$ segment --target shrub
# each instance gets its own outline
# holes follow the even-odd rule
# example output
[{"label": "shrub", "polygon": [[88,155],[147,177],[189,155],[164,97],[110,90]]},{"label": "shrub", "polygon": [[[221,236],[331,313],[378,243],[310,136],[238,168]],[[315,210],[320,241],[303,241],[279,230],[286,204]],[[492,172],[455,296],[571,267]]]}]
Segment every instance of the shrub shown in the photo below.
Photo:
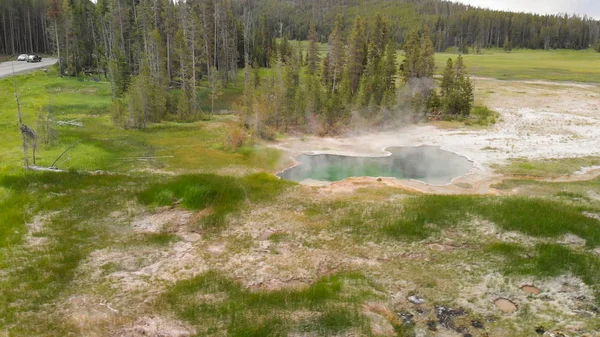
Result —
[{"label": "shrub", "polygon": [[477,106],[472,109],[471,114],[474,123],[480,125],[486,125],[495,124],[498,116],[500,115],[496,112],[491,110],[485,106]]},{"label": "shrub", "polygon": [[246,144],[248,136],[247,132],[245,128],[237,124],[233,123],[228,123],[225,144],[224,148],[234,151]]}]

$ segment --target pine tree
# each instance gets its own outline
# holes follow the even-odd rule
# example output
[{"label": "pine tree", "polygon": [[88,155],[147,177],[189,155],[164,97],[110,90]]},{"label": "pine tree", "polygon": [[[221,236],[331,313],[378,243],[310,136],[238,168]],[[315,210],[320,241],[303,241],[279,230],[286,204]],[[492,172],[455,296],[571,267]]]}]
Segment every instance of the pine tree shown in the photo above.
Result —
[{"label": "pine tree", "polygon": [[349,44],[347,50],[347,62],[345,66],[346,73],[345,73],[348,83],[348,94],[352,98],[358,90],[361,77],[363,73],[365,60],[366,33],[360,17],[357,17],[349,40]]},{"label": "pine tree", "polygon": [[341,17],[338,17],[336,21],[335,27],[332,33],[329,38],[329,75],[331,79],[331,92],[337,92],[339,84],[341,80],[344,69],[344,44],[342,36],[342,24]]},{"label": "pine tree", "polygon": [[503,48],[505,52],[511,52],[512,50],[512,45],[511,41],[510,41],[508,36],[507,35],[504,41]]},{"label": "pine tree", "polygon": [[395,90],[396,86],[395,82],[395,78],[397,73],[396,56],[396,48],[395,43],[392,41],[387,44],[385,54],[385,86],[387,90]]},{"label": "pine tree", "polygon": [[401,65],[401,70],[403,77],[405,83],[409,83],[410,79],[418,77],[418,62],[420,54],[420,41],[418,33],[415,30],[409,33],[404,49],[405,53],[405,57]]},{"label": "pine tree", "polygon": [[464,59],[463,59],[462,55],[459,55],[456,62],[455,68],[456,80],[458,80],[463,77],[466,76],[466,67],[464,63]]},{"label": "pine tree", "polygon": [[445,96],[449,95],[450,91],[451,91],[454,84],[456,75],[455,72],[453,64],[452,58],[449,58],[447,61],[446,67],[444,71],[440,87],[441,87],[441,96]]},{"label": "pine tree", "polygon": [[314,75],[316,72],[318,67],[319,61],[318,49],[317,42],[317,35],[316,30],[314,24],[311,24],[309,35],[309,42],[308,53],[306,63],[307,61],[307,73],[310,75]]},{"label": "pine tree", "polygon": [[327,91],[330,91],[331,89],[332,78],[331,74],[330,63],[330,54],[328,53],[326,57],[323,59],[322,66],[322,72],[321,76],[323,83]]},{"label": "pine tree", "polygon": [[442,107],[442,103],[441,99],[436,90],[432,90],[432,91],[428,98],[427,97],[426,106],[427,112],[431,113],[435,113],[439,112],[440,108]]},{"label": "pine tree", "polygon": [[466,68],[462,56],[459,56],[454,67],[451,59],[447,61],[447,66],[444,72],[441,86],[444,110],[447,114],[454,115],[461,115],[466,116],[470,114],[473,105],[474,97],[474,89],[471,81],[466,74]]},{"label": "pine tree", "polygon": [[213,66],[211,69],[209,76],[210,93],[209,94],[211,101],[211,114],[214,114],[214,108],[215,102],[218,98],[218,97],[222,95],[221,89],[222,87],[222,83],[220,77],[219,72],[217,68]]},{"label": "pine tree", "polygon": [[[388,25],[379,12],[376,16],[374,26],[372,29],[372,37],[370,37],[370,42],[374,45],[369,49],[371,54],[375,53],[377,56],[381,57],[389,40],[389,34]],[[369,57],[377,57],[374,55],[369,55]]]},{"label": "pine tree", "polygon": [[420,44],[420,49],[419,58],[417,62],[417,77],[422,78],[432,78],[434,73],[435,66],[434,53],[435,53],[433,44],[430,38],[430,32],[428,28],[426,28],[422,34]]},{"label": "pine tree", "polygon": [[283,85],[284,97],[282,111],[286,116],[287,123],[295,125],[298,124],[298,116],[295,115],[297,103],[299,103],[296,100],[300,85],[300,69],[298,59],[292,56],[288,60],[288,62],[283,64]]}]

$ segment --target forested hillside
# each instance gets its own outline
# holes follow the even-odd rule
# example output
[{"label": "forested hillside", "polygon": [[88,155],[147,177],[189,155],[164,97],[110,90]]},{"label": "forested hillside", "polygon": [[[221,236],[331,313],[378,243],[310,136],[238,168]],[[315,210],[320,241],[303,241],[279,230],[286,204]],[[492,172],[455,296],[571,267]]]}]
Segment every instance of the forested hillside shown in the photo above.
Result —
[{"label": "forested hillside", "polygon": [[588,17],[561,15],[538,15],[487,10],[447,1],[429,0],[257,0],[258,6],[262,12],[277,21],[282,35],[286,34],[295,39],[306,39],[310,23],[314,21],[324,41],[332,30],[336,15],[342,12],[346,25],[351,25],[355,16],[373,18],[378,12],[392,22],[391,33],[398,42],[404,42],[409,31],[424,25],[429,27],[437,51],[442,51],[449,47],[456,46],[467,52],[467,47],[483,48],[502,47],[507,39],[511,46],[535,49],[585,49],[596,43],[600,36],[600,23]]},{"label": "forested hillside", "polygon": [[[214,19],[223,20],[229,15],[240,38],[244,27],[262,31],[249,37],[254,51],[253,56],[258,59],[264,58],[260,51],[269,46],[265,38],[287,36],[291,39],[307,40],[310,23],[315,23],[321,41],[326,41],[333,28],[336,15],[343,14],[345,26],[350,27],[357,15],[369,19],[380,13],[392,22],[390,29],[393,37],[400,43],[404,42],[409,31],[424,25],[429,26],[437,52],[456,45],[466,52],[467,47],[481,48],[502,47],[507,41],[514,47],[538,49],[585,49],[596,44],[600,37],[600,22],[587,17],[563,14],[549,15],[537,15],[487,10],[441,0],[206,0],[188,1],[189,5],[205,8],[201,16],[196,19],[204,31],[214,31]],[[109,28],[117,27],[125,32],[121,37],[125,40],[137,36],[132,31],[132,25],[138,18],[136,7],[151,6],[153,21],[163,22],[177,10],[172,0],[123,1],[115,0],[99,1],[97,6],[88,0],[5,0],[0,3],[0,54],[13,54],[25,52],[49,53],[55,50],[58,32],[58,42],[65,46],[65,41],[73,39],[74,44],[84,43],[79,37],[84,36],[92,43],[94,38],[101,39],[99,30],[102,25],[100,18],[110,11],[114,22]],[[176,30],[172,18],[169,33],[161,30],[164,39],[168,34],[172,39]],[[84,34],[94,28],[97,36]],[[222,13],[215,15],[214,8],[223,9]]]}]

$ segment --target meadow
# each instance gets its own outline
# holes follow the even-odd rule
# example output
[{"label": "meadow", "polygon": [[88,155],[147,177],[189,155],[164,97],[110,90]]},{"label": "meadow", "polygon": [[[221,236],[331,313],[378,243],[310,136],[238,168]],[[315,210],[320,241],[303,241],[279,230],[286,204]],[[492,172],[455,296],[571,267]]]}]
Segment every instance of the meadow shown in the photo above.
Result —
[{"label": "meadow", "polygon": [[[470,75],[475,76],[493,78],[504,80],[538,80],[584,82],[600,83],[600,54],[592,49],[584,50],[539,50],[517,49],[507,52],[502,49],[483,49],[479,53],[470,49],[468,54],[462,54]],[[435,54],[436,74],[441,75],[446,65],[448,58],[456,59],[459,54],[457,48]],[[290,45],[297,48],[299,45],[305,52],[308,47],[308,41],[290,41]],[[328,44],[319,43],[318,48],[321,58],[328,54]],[[399,50],[398,65],[403,61],[403,52]]]},{"label": "meadow", "polygon": [[[499,49],[483,50],[481,54],[471,53],[463,55],[468,70],[471,75],[482,77],[487,77],[508,80],[539,80],[585,82],[600,83],[600,54],[591,49],[582,51],[566,50],[529,50],[515,49],[509,52]],[[445,66],[448,58],[455,58],[457,53],[448,52],[435,54],[437,72],[441,73]]]},{"label": "meadow", "polygon": [[[110,116],[110,84],[105,81],[98,82],[80,78],[59,78],[53,69],[47,73],[37,72],[17,77],[17,83],[25,124],[37,129],[39,111],[49,111],[52,120],[51,127],[56,130],[57,137],[45,143],[46,134],[41,131],[38,155],[38,166],[50,166],[62,152],[74,144],[72,149],[55,164],[58,168],[81,170],[102,170],[124,172],[134,169],[157,169],[174,171],[179,169],[212,170],[230,165],[263,169],[273,169],[278,163],[280,154],[276,151],[259,146],[250,148],[243,148],[238,151],[229,151],[225,148],[226,124],[231,120],[231,116],[215,116],[206,121],[187,123],[165,122],[153,125],[144,130],[125,130],[114,125]],[[13,91],[13,79],[2,79],[0,83],[0,117],[0,141],[4,145],[0,149],[0,171],[10,171],[21,166],[22,160],[21,138],[18,129],[17,109]],[[226,90],[221,101],[217,101],[216,110],[229,109],[232,102],[240,95],[239,82]],[[77,122],[84,126],[59,125],[58,122]],[[199,96],[207,96],[206,89],[200,92]],[[210,105],[204,106],[205,112],[210,113]]]}]

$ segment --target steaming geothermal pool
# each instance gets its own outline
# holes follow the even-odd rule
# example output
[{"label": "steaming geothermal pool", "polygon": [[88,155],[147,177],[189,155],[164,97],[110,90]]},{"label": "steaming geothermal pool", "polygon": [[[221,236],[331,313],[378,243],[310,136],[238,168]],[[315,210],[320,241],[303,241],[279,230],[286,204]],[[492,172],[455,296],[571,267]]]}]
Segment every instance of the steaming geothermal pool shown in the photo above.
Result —
[{"label": "steaming geothermal pool", "polygon": [[460,155],[432,146],[419,146],[417,147],[391,147],[384,149],[391,154],[383,157],[359,157],[325,154],[304,154],[295,158],[300,164],[277,174],[284,179],[299,182],[307,179],[330,182],[339,181],[351,177],[390,177],[400,179],[412,179],[421,181],[431,184],[446,184],[451,183],[453,179],[467,174],[473,167],[472,162]]}]

